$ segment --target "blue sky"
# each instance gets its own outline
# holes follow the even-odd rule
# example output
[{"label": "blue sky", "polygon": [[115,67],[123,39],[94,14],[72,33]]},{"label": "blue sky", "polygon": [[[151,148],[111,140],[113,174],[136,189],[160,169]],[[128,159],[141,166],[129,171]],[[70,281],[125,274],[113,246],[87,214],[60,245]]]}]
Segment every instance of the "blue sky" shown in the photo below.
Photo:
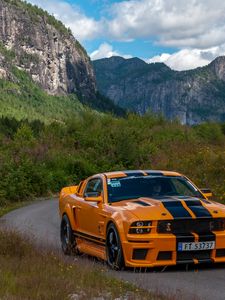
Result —
[{"label": "blue sky", "polygon": [[92,59],[97,59],[114,55],[119,55],[126,58],[135,57],[139,57],[149,63],[156,62],[164,62],[173,69],[178,70],[185,70],[208,64],[216,57],[225,54],[225,2],[222,0],[169,0],[28,0],[32,3],[42,7],[59,19],[67,26],[71,28],[74,35],[83,45]]},{"label": "blue sky", "polygon": [[[116,52],[126,55],[134,56],[143,58],[155,56],[165,52],[172,53],[177,49],[173,47],[162,47],[164,46],[154,44],[154,39],[136,39],[133,41],[126,42],[114,40],[113,38],[107,37],[103,38],[96,38],[93,40],[86,40],[82,41],[82,43],[88,52],[91,53],[97,49],[103,43],[108,43],[113,46]],[[82,13],[89,17],[99,20],[102,18],[106,17],[106,16],[110,18],[110,9],[111,5],[123,2],[120,0],[75,0],[68,0],[67,2],[80,8]]]}]

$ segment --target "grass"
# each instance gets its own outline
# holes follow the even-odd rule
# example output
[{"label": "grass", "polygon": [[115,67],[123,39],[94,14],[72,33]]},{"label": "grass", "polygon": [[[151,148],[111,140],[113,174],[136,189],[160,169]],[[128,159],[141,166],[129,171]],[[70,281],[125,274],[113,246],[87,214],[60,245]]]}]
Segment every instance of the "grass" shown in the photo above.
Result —
[{"label": "grass", "polygon": [[6,214],[9,213],[9,212],[24,206],[29,204],[31,202],[27,201],[22,201],[20,202],[15,202],[17,203],[13,202],[6,203],[2,205],[1,204],[0,211],[0,217],[1,217]]},{"label": "grass", "polygon": [[57,256],[53,252],[46,253],[34,248],[28,240],[21,238],[18,234],[11,232],[0,231],[0,299],[38,299],[42,300],[55,299],[93,299],[96,297],[103,297],[101,299],[156,299],[166,299],[158,295],[154,295],[146,291],[137,288],[130,284],[106,276],[105,268],[89,262],[84,261],[78,264],[74,261],[70,260],[66,260]]}]

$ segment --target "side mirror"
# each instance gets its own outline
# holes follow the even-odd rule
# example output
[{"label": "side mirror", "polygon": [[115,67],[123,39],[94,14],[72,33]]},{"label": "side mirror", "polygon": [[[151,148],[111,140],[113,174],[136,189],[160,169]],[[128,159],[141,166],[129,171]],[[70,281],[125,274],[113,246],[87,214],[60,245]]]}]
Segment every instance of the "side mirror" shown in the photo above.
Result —
[{"label": "side mirror", "polygon": [[211,190],[207,188],[203,188],[200,190],[204,196],[208,199],[208,198],[212,198],[213,194]]},{"label": "side mirror", "polygon": [[91,193],[86,193],[84,199],[86,200],[84,201],[95,202],[99,203],[103,202],[103,198],[101,194],[97,192],[93,192]]}]

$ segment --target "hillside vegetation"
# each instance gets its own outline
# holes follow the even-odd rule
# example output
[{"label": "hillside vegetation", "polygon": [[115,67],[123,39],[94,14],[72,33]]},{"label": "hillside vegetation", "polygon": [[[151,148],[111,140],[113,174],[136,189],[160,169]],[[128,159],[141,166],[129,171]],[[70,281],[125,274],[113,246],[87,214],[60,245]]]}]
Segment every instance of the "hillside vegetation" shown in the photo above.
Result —
[{"label": "hillside vegetation", "polygon": [[[56,96],[50,95],[46,92],[32,80],[28,73],[11,65],[10,69],[12,80],[0,79],[0,116],[18,119],[19,120],[26,119],[30,121],[39,120],[44,123],[50,123],[54,121],[61,122],[78,114],[82,111],[88,110],[88,106],[103,112],[108,111],[119,115],[123,115],[124,111],[112,104],[110,100],[99,94],[98,93],[96,99],[86,101],[85,99],[78,99],[75,93],[63,96]],[[0,52],[4,53],[8,60],[14,56],[13,51],[8,51],[0,44]],[[28,56],[27,59],[33,59]]]},{"label": "hillside vegetation", "polygon": [[102,115],[82,110],[79,115],[75,115],[63,123],[55,122],[45,125],[39,121],[31,122],[5,118],[0,119],[0,200],[1,205],[6,204],[10,201],[23,201],[30,198],[60,191],[63,186],[78,183],[81,179],[98,172],[127,169],[164,169],[180,171],[188,176],[200,187],[210,187],[214,192],[217,200],[225,203],[225,124],[203,124],[192,128],[181,125],[177,122],[169,122],[160,117],[155,117],[148,113],[143,117],[131,114],[124,118],[116,118],[110,115]]},{"label": "hillside vegetation", "polygon": [[13,73],[15,78],[14,82],[0,79],[0,115],[11,118],[13,117],[19,120],[26,118],[31,121],[34,120],[39,120],[45,123],[56,121],[61,121],[75,114],[79,114],[84,108],[77,98],[75,94],[68,96],[53,96],[49,95],[39,87],[32,81],[27,73],[16,68],[13,68]]}]

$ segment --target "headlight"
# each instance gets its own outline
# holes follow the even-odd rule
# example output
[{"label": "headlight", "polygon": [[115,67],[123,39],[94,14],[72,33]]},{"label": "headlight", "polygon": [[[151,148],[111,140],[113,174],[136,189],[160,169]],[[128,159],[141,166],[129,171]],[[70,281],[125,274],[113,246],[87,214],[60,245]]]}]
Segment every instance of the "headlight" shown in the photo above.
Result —
[{"label": "headlight", "polygon": [[151,232],[151,228],[152,222],[150,221],[137,221],[132,223],[129,230],[129,234],[146,234]]}]

